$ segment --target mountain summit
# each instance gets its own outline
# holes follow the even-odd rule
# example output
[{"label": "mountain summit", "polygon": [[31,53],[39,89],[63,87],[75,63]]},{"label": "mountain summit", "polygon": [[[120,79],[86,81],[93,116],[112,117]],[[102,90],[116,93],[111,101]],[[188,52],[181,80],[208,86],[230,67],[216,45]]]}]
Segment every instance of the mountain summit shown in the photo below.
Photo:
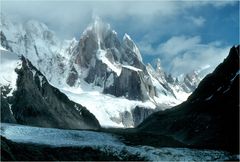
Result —
[{"label": "mountain summit", "polygon": [[98,19],[84,31],[82,36],[77,46],[73,50],[71,59],[72,63],[70,69],[72,69],[70,74],[67,79],[70,86],[76,85],[79,78],[83,78],[87,83],[102,87],[103,89],[103,93],[111,94],[118,97],[123,96],[129,99],[135,99],[144,101],[152,97],[156,96],[155,89],[146,70],[145,66],[142,62],[142,59],[139,50],[135,44],[127,34],[124,35],[122,43],[120,42],[115,31],[111,29],[110,25],[104,23]]},{"label": "mountain summit", "polygon": [[[112,126],[129,127],[137,125],[150,114],[155,111],[169,108],[180,103],[186,99],[194,89],[195,84],[191,82],[197,80],[189,77],[186,83],[178,81],[169,74],[166,74],[162,69],[159,62],[156,70],[150,64],[146,65],[143,63],[140,51],[137,46],[127,33],[119,40],[117,32],[113,30],[109,24],[103,22],[99,19],[94,20],[83,32],[79,40],[74,39],[61,41],[55,34],[54,31],[50,30],[45,24],[32,20],[27,21],[23,23],[16,23],[12,22],[5,17],[2,17],[1,26],[1,47],[19,56],[23,56],[30,61],[33,66],[42,73],[50,84],[57,88],[71,100],[86,107],[90,112],[94,114],[102,126]],[[15,86],[8,85],[13,91]]]}]

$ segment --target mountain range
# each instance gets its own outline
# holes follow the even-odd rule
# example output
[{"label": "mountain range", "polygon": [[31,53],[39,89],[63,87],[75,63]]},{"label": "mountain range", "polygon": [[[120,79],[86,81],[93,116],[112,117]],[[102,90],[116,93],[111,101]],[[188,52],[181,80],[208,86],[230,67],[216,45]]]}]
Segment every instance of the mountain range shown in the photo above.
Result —
[{"label": "mountain range", "polygon": [[1,160],[120,160],[194,160],[198,161],[215,160],[239,160],[239,133],[239,50],[240,46],[233,46],[225,60],[217,66],[215,70],[208,74],[201,69],[176,77],[164,72],[159,59],[155,60],[156,65],[144,64],[140,51],[129,35],[125,34],[121,41],[118,35],[109,24],[103,22],[97,17],[83,32],[79,40],[61,40],[43,23],[33,20],[20,23],[12,22],[5,16],[1,14],[0,35],[1,40],[0,53],[1,60],[0,77],[1,99]]},{"label": "mountain range", "polygon": [[[34,69],[40,72],[49,84],[54,87],[67,96],[70,100],[87,108],[97,119],[102,127],[135,127],[149,115],[155,111],[170,108],[186,100],[189,95],[193,92],[204,75],[199,75],[197,71],[187,74],[180,80],[174,77],[170,74],[166,74],[161,67],[160,60],[156,60],[156,68],[152,68],[151,64],[144,65],[139,49],[129,35],[125,34],[121,42],[116,32],[110,26],[99,19],[95,19],[84,31],[79,40],[74,39],[61,41],[45,24],[37,21],[31,20],[21,23],[12,22],[2,14],[1,23],[1,41],[2,49],[6,50],[10,53],[30,62]],[[11,74],[15,77],[13,82],[9,81],[5,75],[1,76],[1,87],[7,87],[12,94],[17,88],[15,84],[18,77],[15,73],[13,68]],[[4,52],[0,55],[4,58]],[[5,93],[4,95],[11,95]]]}]

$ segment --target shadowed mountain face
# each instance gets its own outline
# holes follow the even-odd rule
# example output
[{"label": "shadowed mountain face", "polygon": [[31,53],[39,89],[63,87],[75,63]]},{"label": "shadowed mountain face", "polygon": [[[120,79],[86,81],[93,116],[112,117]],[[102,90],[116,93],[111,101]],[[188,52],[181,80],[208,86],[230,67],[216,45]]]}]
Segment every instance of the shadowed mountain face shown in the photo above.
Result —
[{"label": "shadowed mountain face", "polygon": [[227,150],[235,152],[239,152],[239,75],[239,46],[237,47],[232,47],[228,56],[213,72],[205,77],[200,83],[197,89],[192,94],[187,101],[179,105],[172,109],[155,113],[148,117],[138,128],[139,131],[149,132],[162,134],[171,136],[180,141],[188,145],[206,148],[221,149]]},{"label": "shadowed mountain face", "polygon": [[17,89],[13,92],[13,96],[4,95],[4,92],[9,93],[5,91],[7,91],[7,87],[1,87],[2,94],[1,95],[1,122],[6,122],[37,126],[46,127],[66,128],[71,129],[96,129],[101,128],[96,118],[84,107],[69,100],[66,95],[61,92],[56,88],[50,85],[46,79],[41,72],[36,69],[28,60],[22,57],[22,67],[19,69],[15,69],[18,75],[17,84]]}]

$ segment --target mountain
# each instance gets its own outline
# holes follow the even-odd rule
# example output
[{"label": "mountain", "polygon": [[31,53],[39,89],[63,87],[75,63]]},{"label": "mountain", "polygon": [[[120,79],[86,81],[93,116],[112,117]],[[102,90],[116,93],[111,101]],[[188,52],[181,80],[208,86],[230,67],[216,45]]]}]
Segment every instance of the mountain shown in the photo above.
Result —
[{"label": "mountain", "polygon": [[[187,98],[197,87],[197,86],[203,77],[203,76],[198,74],[202,71],[200,69],[199,72],[195,71],[191,73],[184,74],[178,77],[174,77],[170,74],[168,74],[163,70],[161,66],[160,59],[156,59],[155,62],[156,62],[156,66],[155,70],[151,64],[147,64],[146,68],[152,79],[153,81],[154,79],[154,84],[157,88],[158,93],[160,101],[159,100],[160,104],[163,97],[164,98],[165,97],[160,95],[163,94],[169,94],[174,97],[172,100],[176,99],[182,102],[178,102],[179,104],[187,99]],[[168,100],[164,102],[168,102]]]},{"label": "mountain", "polygon": [[[176,77],[166,73],[161,66],[160,60],[157,60],[155,69],[151,64],[144,65],[141,54],[137,46],[129,35],[125,34],[121,42],[116,32],[110,26],[97,19],[86,28],[79,40],[61,40],[43,23],[33,20],[20,23],[11,22],[1,14],[0,49],[1,64],[0,73],[1,103],[1,139],[2,159],[7,160],[86,160],[92,159],[105,160],[147,160],[151,161],[188,159],[197,161],[214,160],[226,160],[239,159],[239,157],[232,154],[238,153],[239,131],[239,47],[233,47],[224,62],[217,67],[214,72],[208,75],[200,82],[203,73],[201,69]],[[126,127],[124,128],[107,128],[105,127]]]},{"label": "mountain", "polygon": [[109,24],[104,23],[98,18],[84,30],[80,39],[64,40],[59,39],[54,32],[48,28],[45,24],[34,20],[29,20],[22,23],[11,22],[5,15],[1,14],[1,46],[8,50],[15,53],[19,56],[23,56],[30,61],[33,66],[46,77],[47,81],[67,96],[70,100],[87,108],[91,113],[95,115],[101,125],[107,127],[135,127],[149,115],[155,111],[170,108],[186,100],[187,98],[195,88],[199,80],[196,80],[191,77],[183,81],[178,81],[169,74],[168,75],[164,72],[159,64],[156,69],[152,68],[150,64],[146,66],[142,61],[141,54],[137,46],[128,34],[124,35],[122,41],[119,40],[117,32],[112,29]]},{"label": "mountain", "polygon": [[72,46],[76,43],[75,39],[66,41],[62,41],[57,37],[53,31],[48,28],[45,24],[34,20],[29,20],[21,23],[17,22],[13,22],[8,19],[5,15],[1,14],[1,21],[0,25],[1,29],[1,46],[10,51],[15,53],[20,56],[22,55],[30,61],[38,70],[42,72],[45,77],[53,84],[60,84],[62,76],[68,71],[65,67],[65,62],[68,58],[68,52],[71,51]]},{"label": "mountain", "polygon": [[59,91],[59,90],[48,83],[47,79],[43,76],[41,72],[34,67],[25,57],[20,58],[15,54],[6,50],[1,49],[1,74],[0,78],[1,82],[1,122],[19,123],[20,124],[36,126],[47,127],[79,129],[96,129],[101,128],[96,118],[84,107],[69,100],[67,96]]},{"label": "mountain", "polygon": [[239,76],[240,72],[239,65],[239,46],[235,47],[232,47],[227,57],[212,73],[207,75],[200,83],[196,90],[190,95],[187,101],[171,109],[155,113],[151,115],[142,123],[136,128],[141,132],[150,132],[170,136],[190,146],[215,149],[221,149],[239,153]]},{"label": "mountain", "polygon": [[[105,24],[97,19],[94,23],[87,28],[84,32],[80,39],[79,43],[74,49],[71,56],[72,56],[73,63],[70,69],[72,69],[72,73],[68,77],[68,84],[71,86],[78,83],[79,76],[85,81],[89,84],[101,87],[104,94],[110,94],[119,97],[123,96],[128,99],[145,101],[151,98],[156,95],[155,89],[148,75],[145,67],[142,60],[139,50],[135,44],[127,34],[124,35],[122,43],[117,39],[117,33],[111,29],[109,24]],[[85,75],[80,76],[81,73]]]}]

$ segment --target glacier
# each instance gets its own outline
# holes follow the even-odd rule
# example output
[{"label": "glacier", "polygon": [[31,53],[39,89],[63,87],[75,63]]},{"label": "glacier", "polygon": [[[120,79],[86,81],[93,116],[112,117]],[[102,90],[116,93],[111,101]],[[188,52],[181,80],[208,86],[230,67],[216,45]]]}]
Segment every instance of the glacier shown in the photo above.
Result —
[{"label": "glacier", "polygon": [[129,146],[125,144],[116,136],[112,134],[108,133],[99,132],[82,130],[67,130],[48,128],[33,127],[14,124],[1,123],[1,129],[0,134],[10,140],[21,143],[27,143],[43,145],[48,145],[52,147],[62,147],[66,146],[85,147],[89,147],[100,150],[108,154],[112,154],[120,158],[127,154],[141,156],[139,157],[143,158],[148,161],[210,161],[214,160],[222,161],[231,159],[236,157],[225,151],[209,150],[192,149],[184,148],[169,148],[167,147],[157,148],[149,146]]}]

